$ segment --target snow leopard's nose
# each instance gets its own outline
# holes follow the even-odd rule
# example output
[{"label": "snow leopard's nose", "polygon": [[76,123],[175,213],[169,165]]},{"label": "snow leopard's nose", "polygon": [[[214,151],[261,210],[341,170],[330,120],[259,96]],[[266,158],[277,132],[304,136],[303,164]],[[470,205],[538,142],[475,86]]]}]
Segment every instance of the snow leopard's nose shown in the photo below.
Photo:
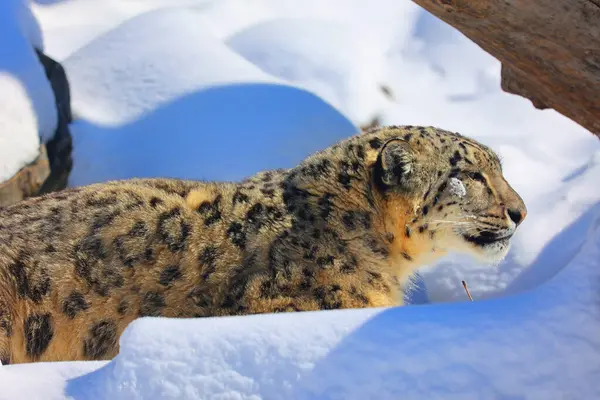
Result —
[{"label": "snow leopard's nose", "polygon": [[508,217],[518,226],[524,219],[526,215],[526,210],[524,209],[510,209],[510,208],[506,210]]},{"label": "snow leopard's nose", "polygon": [[523,200],[520,196],[510,185],[502,175],[494,181],[497,195],[497,200],[500,207],[499,211],[503,214],[506,219],[512,221],[516,227],[520,225],[526,217],[527,213],[527,208]]},{"label": "snow leopard's nose", "polygon": [[512,221],[515,225],[515,227],[519,226],[523,221],[527,214],[527,209],[524,202],[518,194],[511,188],[510,192],[506,199],[506,203],[503,205],[505,216]]}]

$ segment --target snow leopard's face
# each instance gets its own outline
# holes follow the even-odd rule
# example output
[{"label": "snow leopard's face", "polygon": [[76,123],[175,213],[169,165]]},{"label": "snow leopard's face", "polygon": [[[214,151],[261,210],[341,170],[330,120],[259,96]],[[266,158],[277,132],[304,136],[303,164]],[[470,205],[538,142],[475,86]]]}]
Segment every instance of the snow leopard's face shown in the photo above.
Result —
[{"label": "snow leopard's face", "polygon": [[420,128],[414,132],[391,138],[382,146],[375,171],[375,179],[381,189],[391,194],[410,199],[411,208],[410,225],[419,234],[426,237],[433,249],[465,252],[488,262],[497,262],[507,254],[511,238],[527,213],[526,206],[521,198],[503,177],[501,165],[497,155],[489,148],[475,141],[453,133],[431,128]]},{"label": "snow leopard's face", "polygon": [[467,168],[452,171],[446,180],[440,184],[441,192],[435,205],[435,197],[431,200],[432,214],[432,224],[440,226],[446,234],[448,244],[452,243],[453,249],[469,253],[487,262],[497,262],[506,256],[510,245],[510,240],[519,225],[526,216],[526,208],[521,198],[510,186],[499,172],[482,169]]}]

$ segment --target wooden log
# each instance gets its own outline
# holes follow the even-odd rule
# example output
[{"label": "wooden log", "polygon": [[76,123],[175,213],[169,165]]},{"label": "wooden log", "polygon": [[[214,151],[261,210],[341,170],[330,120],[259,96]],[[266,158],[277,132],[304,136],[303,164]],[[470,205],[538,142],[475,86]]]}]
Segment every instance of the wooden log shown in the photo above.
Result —
[{"label": "wooden log", "polygon": [[600,0],[412,0],[417,4],[458,30],[502,63],[501,84],[503,90],[530,99],[535,107],[541,109],[552,108],[581,125],[600,138]]}]

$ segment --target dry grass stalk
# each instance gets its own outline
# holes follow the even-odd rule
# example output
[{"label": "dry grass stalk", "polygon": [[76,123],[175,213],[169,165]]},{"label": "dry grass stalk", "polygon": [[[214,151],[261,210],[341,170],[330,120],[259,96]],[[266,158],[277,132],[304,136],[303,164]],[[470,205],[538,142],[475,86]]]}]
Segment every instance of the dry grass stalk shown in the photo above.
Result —
[{"label": "dry grass stalk", "polygon": [[471,302],[472,300],[473,302],[473,299],[467,286],[466,282],[463,279],[462,284]]}]

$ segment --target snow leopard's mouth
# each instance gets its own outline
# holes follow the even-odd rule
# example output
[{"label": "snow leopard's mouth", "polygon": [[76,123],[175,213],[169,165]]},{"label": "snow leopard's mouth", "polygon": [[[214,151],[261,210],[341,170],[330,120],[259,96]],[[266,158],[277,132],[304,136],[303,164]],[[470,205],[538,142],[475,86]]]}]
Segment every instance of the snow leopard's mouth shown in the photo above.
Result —
[{"label": "snow leopard's mouth", "polygon": [[482,247],[492,244],[497,243],[508,243],[513,234],[504,235],[500,235],[487,231],[483,231],[476,235],[472,235],[464,234],[463,237],[466,241]]}]

